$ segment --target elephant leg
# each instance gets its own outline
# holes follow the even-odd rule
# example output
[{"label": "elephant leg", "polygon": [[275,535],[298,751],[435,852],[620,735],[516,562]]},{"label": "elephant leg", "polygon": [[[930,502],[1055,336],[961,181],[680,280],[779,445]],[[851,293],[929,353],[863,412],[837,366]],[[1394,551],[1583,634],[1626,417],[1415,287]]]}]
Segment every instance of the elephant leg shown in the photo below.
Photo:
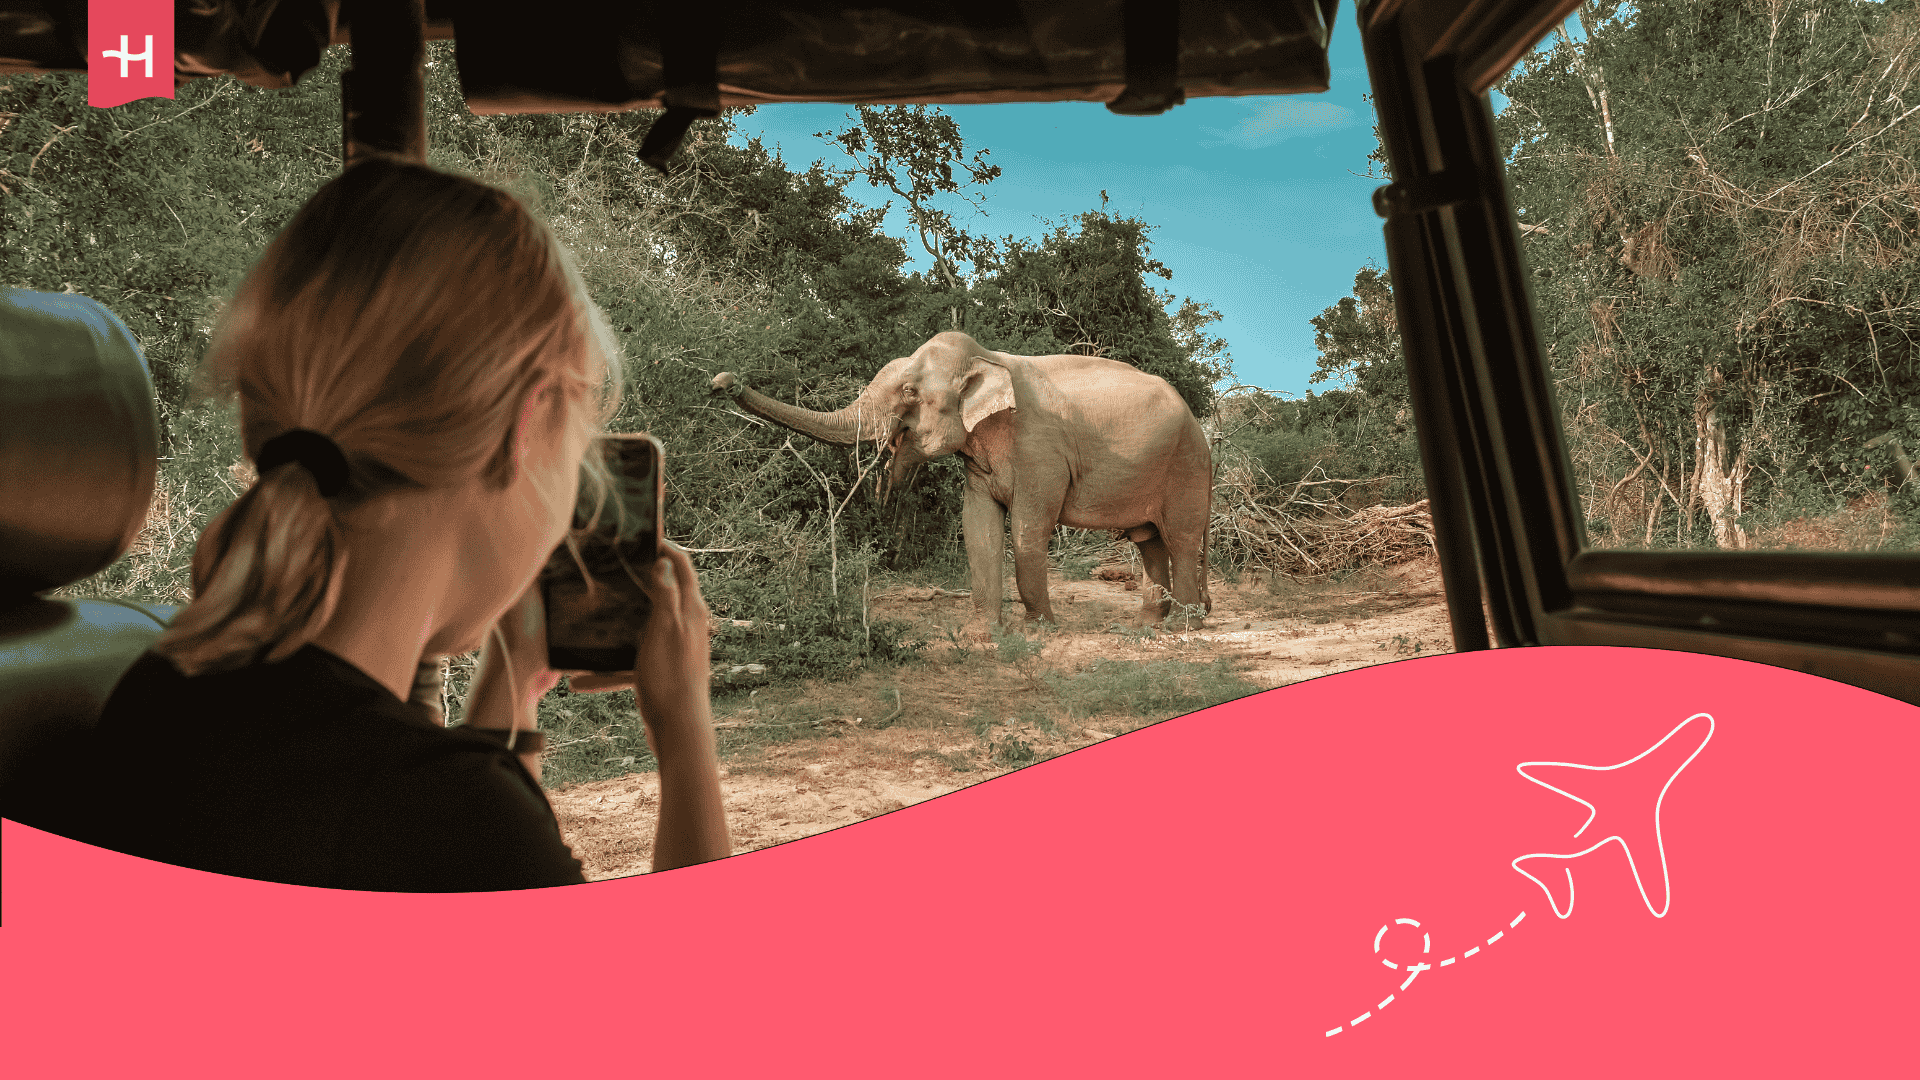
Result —
[{"label": "elephant leg", "polygon": [[1135,625],[1147,625],[1165,618],[1171,609],[1168,549],[1161,537],[1157,535],[1136,542],[1146,576],[1155,588],[1142,588],[1142,605],[1135,618]]},{"label": "elephant leg", "polygon": [[1181,463],[1165,493],[1164,517],[1160,523],[1160,535],[1168,550],[1175,612],[1187,614],[1188,618],[1177,620],[1197,627],[1212,609],[1209,585],[1208,545],[1212,510],[1211,452],[1202,432],[1195,428],[1190,432],[1179,455]]},{"label": "elephant leg", "polygon": [[1167,544],[1171,583],[1172,598],[1190,618],[1181,620],[1189,628],[1197,628],[1203,621],[1204,614],[1211,613],[1211,604],[1207,581],[1209,572],[1202,538],[1177,537]]},{"label": "elephant leg", "polygon": [[1048,544],[1055,529],[1065,486],[1064,481],[1050,499],[1023,507],[1017,497],[1012,516],[1013,546],[1018,590],[1029,621],[1040,620],[1057,623],[1051,608],[1047,579]]},{"label": "elephant leg", "polygon": [[983,617],[992,625],[1000,620],[1003,591],[1003,557],[1006,540],[1005,509],[986,492],[985,483],[970,475],[964,492],[962,521],[972,586],[972,602],[976,615]]}]

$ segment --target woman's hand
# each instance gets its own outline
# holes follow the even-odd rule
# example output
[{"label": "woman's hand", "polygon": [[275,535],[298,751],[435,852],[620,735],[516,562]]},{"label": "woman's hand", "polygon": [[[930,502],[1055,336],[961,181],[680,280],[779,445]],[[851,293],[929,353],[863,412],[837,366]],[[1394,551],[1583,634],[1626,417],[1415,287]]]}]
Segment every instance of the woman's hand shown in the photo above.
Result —
[{"label": "woman's hand", "polygon": [[652,610],[636,647],[636,671],[600,674],[569,673],[569,691],[580,693],[598,693],[633,688],[651,739],[656,717],[671,722],[696,711],[710,717],[710,614],[698,587],[697,573],[685,551],[669,541],[641,585],[652,602]]},{"label": "woman's hand", "polygon": [[581,675],[570,677],[570,689],[587,694],[633,687],[649,744],[659,764],[661,783],[661,810],[653,859],[655,871],[726,857],[731,851],[719,789],[717,753],[711,716],[709,615],[689,555],[669,542],[642,584],[653,608],[637,645],[636,672],[611,675]]}]

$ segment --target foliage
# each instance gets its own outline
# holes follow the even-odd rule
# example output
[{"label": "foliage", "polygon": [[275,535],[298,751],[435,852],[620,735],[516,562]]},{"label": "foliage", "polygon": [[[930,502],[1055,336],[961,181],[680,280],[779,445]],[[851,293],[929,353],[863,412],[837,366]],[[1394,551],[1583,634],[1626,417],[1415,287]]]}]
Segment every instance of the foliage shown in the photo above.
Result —
[{"label": "foliage", "polygon": [[1630,6],[1588,2],[1579,10],[1580,37],[1564,30],[1549,49],[1534,53],[1498,88],[1511,102],[1498,119],[1536,288],[1540,327],[1563,403],[1578,482],[1596,544],[1748,546],[1757,528],[1844,504],[1898,481],[1880,435],[1920,446],[1920,368],[1915,349],[1920,307],[1916,299],[1916,109],[1903,103],[1920,71],[1920,22],[1910,0],[1780,0],[1767,4],[1657,0]]},{"label": "foliage", "polygon": [[1042,688],[1040,661],[1046,646],[1046,640],[1049,632],[1045,623],[1030,624],[1035,633],[1030,638],[1021,630],[994,625],[989,630],[995,645],[995,658],[997,662],[1008,664],[1016,670],[1028,686],[1036,690]]},{"label": "foliage", "polygon": [[1408,378],[1398,330],[1389,273],[1370,263],[1357,272],[1352,293],[1312,319],[1318,356],[1315,372],[1308,379],[1313,385],[1333,380],[1338,386],[1397,409],[1408,399]]},{"label": "foliage", "polygon": [[83,294],[108,305],[131,329],[148,358],[160,403],[161,434],[168,442],[217,308],[265,244],[339,165],[338,50],[307,78],[300,95],[282,95],[226,79],[196,81],[179,88],[175,102],[149,98],[112,109],[90,108],[82,75],[0,76],[0,228],[7,256],[0,260],[0,286]]},{"label": "foliage", "polygon": [[989,743],[989,757],[994,763],[1017,768],[1032,764],[1037,760],[1037,753],[1031,745],[1016,736],[1009,735],[1005,741],[1000,743]]},{"label": "foliage", "polygon": [[601,694],[573,694],[561,689],[550,694],[542,703],[538,725],[548,740],[542,760],[542,783],[549,788],[657,769],[657,763],[650,750],[631,689]]},{"label": "foliage", "polygon": [[1031,638],[1018,630],[996,625],[990,628],[991,637],[996,646],[996,659],[1000,662],[1018,665],[1027,664],[1039,658],[1045,647],[1045,632],[1041,631]]},{"label": "foliage", "polygon": [[[1409,507],[1425,499],[1426,489],[1411,412],[1406,364],[1400,340],[1389,273],[1370,263],[1357,272],[1352,293],[1312,319],[1318,356],[1310,384],[1330,384],[1325,390],[1294,399],[1251,388],[1237,388],[1220,404],[1214,545],[1225,569],[1236,573],[1250,561],[1317,574],[1323,532],[1353,533],[1351,513],[1384,504]],[[1301,534],[1291,542],[1277,538],[1282,534]]]},{"label": "foliage", "polygon": [[[1854,548],[1912,547],[1920,524],[1906,509],[1904,450],[1920,445],[1920,302],[1915,301],[1916,109],[1903,102],[1920,70],[1920,17],[1912,0],[1618,1],[1586,0],[1570,24],[1495,87],[1509,102],[1496,120],[1534,283],[1534,301],[1591,541],[1599,546],[1799,546],[1812,537]],[[1342,504],[1409,503],[1423,495],[1387,274],[1369,266],[1358,273],[1353,294],[1313,319],[1320,356],[1313,382],[1335,387],[1299,402],[1235,393],[1225,407],[1228,468],[1243,461],[1270,497],[1300,484],[1392,474],[1395,480],[1340,491]],[[1867,505],[1886,506],[1894,526],[1858,530],[1845,526]],[[1826,515],[1831,529],[1805,524]]]},{"label": "foliage", "polygon": [[[953,329],[963,329],[964,292],[957,266],[962,259],[977,266],[992,262],[996,251],[992,241],[957,228],[950,214],[932,204],[938,195],[955,196],[978,212],[981,208],[979,190],[1000,175],[1001,169],[984,161],[990,152],[982,148],[969,159],[957,123],[944,111],[923,105],[859,106],[855,123],[844,129],[816,135],[840,147],[857,165],[853,175],[867,180],[872,187],[887,189],[907,203],[908,215],[921,243],[933,261],[934,277],[948,294]],[[963,174],[956,180],[955,167]]]}]

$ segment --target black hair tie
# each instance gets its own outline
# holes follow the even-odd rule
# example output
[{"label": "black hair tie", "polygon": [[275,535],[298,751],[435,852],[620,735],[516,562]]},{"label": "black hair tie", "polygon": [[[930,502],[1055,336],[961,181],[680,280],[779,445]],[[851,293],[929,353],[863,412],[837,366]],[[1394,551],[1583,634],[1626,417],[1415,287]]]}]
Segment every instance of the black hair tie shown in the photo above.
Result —
[{"label": "black hair tie", "polygon": [[332,498],[345,488],[349,471],[348,463],[343,452],[331,438],[315,431],[295,428],[268,440],[263,446],[256,460],[257,472],[263,477],[283,464],[298,462],[314,476],[323,497]]}]

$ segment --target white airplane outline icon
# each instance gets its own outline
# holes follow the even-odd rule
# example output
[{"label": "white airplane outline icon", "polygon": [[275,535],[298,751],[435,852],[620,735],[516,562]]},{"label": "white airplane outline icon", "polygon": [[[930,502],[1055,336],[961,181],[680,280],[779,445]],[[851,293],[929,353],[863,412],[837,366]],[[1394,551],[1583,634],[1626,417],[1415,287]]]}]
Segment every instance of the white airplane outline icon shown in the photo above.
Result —
[{"label": "white airplane outline icon", "polygon": [[[1681,723],[1651,747],[1627,761],[1611,766],[1600,766],[1544,761],[1521,762],[1516,768],[1520,775],[1531,782],[1580,803],[1590,811],[1587,821],[1573,834],[1576,839],[1591,826],[1600,813],[1593,803],[1529,773],[1528,769],[1569,769],[1599,772],[1609,772],[1628,767],[1647,758],[1698,721],[1705,721],[1704,732],[1690,754],[1668,776],[1653,807],[1653,840],[1660,861],[1663,901],[1657,910],[1649,897],[1631,842],[1618,831],[1580,851],[1571,854],[1537,853],[1520,856],[1512,861],[1512,868],[1543,889],[1556,916],[1562,920],[1571,916],[1574,904],[1574,888],[1571,867],[1562,867],[1568,886],[1568,903],[1562,912],[1552,891],[1542,879],[1522,868],[1521,863],[1531,859],[1572,860],[1586,855],[1609,843],[1618,842],[1626,853],[1630,869],[1643,901],[1655,918],[1664,918],[1671,906],[1671,883],[1661,830],[1660,813],[1667,791],[1678,776],[1697,756],[1711,738],[1714,730],[1714,718],[1706,713],[1697,713]],[[1687,744],[1684,740],[1675,746],[1676,751]],[[1555,776],[1567,784],[1571,779]],[[1644,834],[1638,837],[1644,846]]]}]

